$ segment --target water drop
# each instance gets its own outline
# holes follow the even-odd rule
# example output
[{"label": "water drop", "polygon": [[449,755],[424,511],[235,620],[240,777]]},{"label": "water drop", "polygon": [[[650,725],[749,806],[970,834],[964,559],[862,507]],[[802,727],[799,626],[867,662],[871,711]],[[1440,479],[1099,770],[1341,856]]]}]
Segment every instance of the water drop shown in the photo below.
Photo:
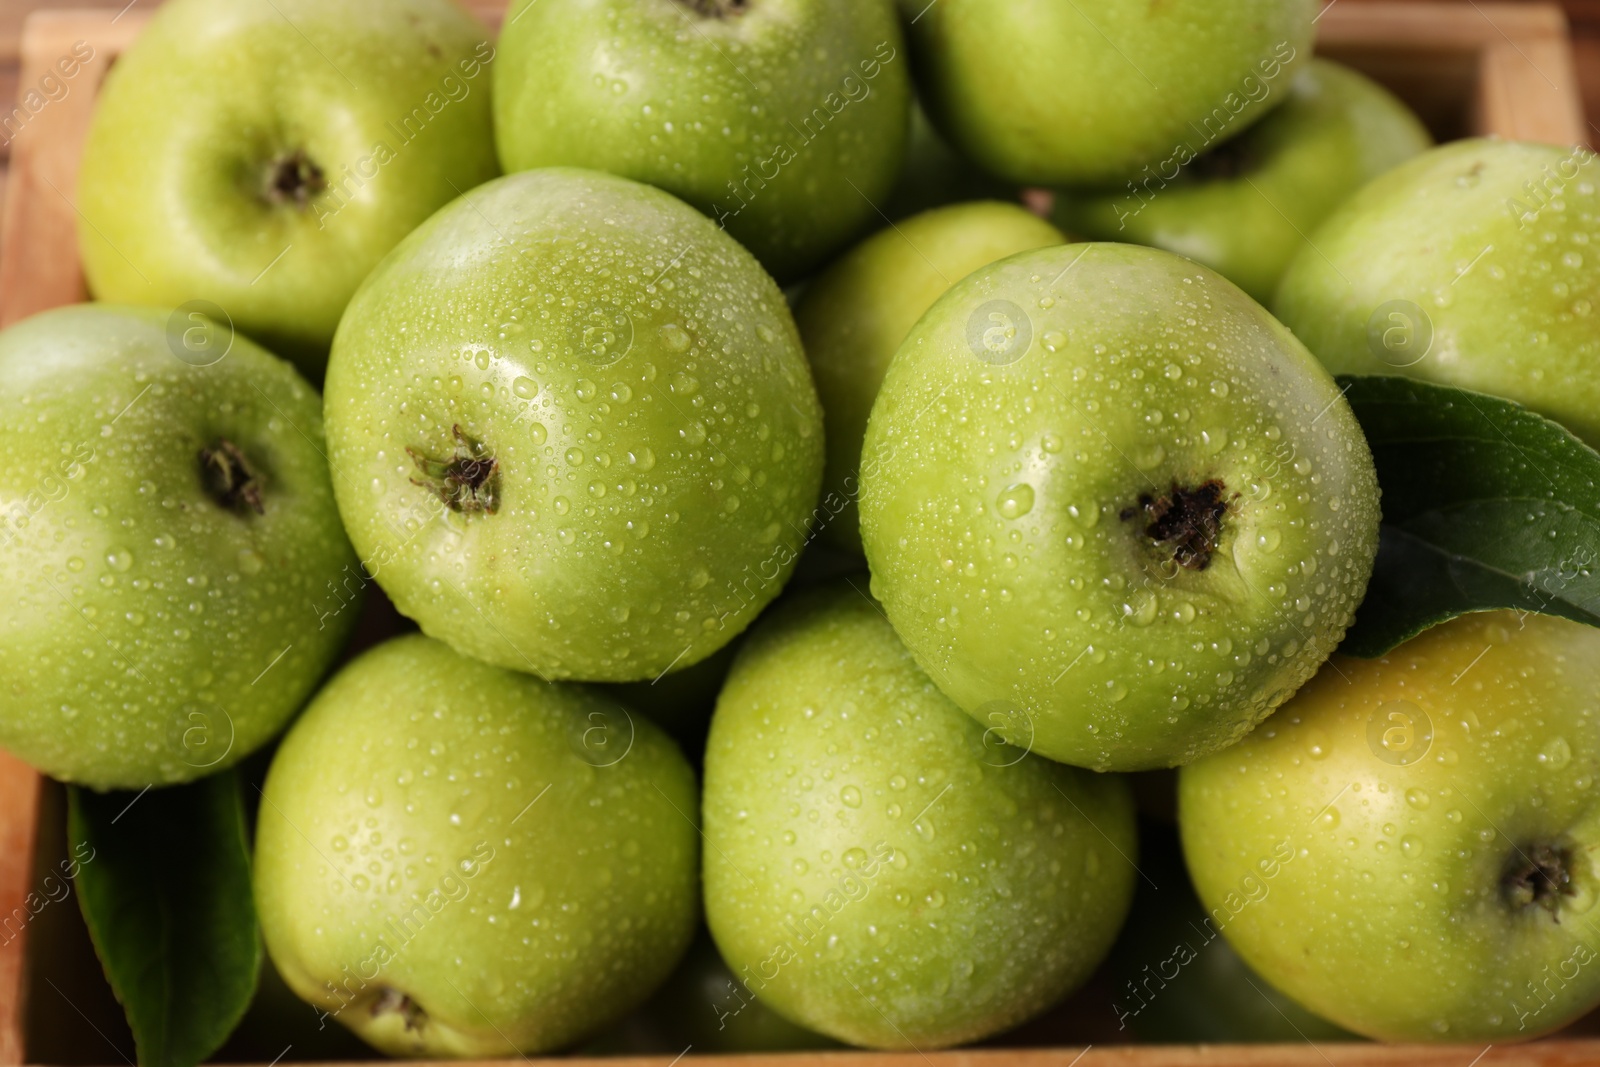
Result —
[{"label": "water drop", "polygon": [[1025,483],[1017,483],[1003,489],[997,501],[998,510],[1003,517],[1009,519],[1019,518],[1029,513],[1034,505],[1035,495],[1033,488]]}]

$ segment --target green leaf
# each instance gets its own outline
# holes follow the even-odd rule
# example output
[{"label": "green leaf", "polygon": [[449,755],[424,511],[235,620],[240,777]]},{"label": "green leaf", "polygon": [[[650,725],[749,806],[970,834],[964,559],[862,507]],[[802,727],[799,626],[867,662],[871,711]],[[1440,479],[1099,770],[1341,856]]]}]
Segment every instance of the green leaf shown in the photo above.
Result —
[{"label": "green leaf", "polygon": [[193,1067],[221,1047],[251,1002],[260,969],[261,945],[252,896],[244,811],[238,777],[230,771],[183,786],[134,792],[98,793],[75,787],[69,793],[68,832],[78,855],[87,855],[79,876],[80,905],[99,958],[134,1033],[140,1067]]},{"label": "green leaf", "polygon": [[1382,490],[1383,522],[1377,564],[1368,593],[1340,650],[1359,657],[1377,657],[1431,626],[1469,612],[1508,609],[1554,615],[1600,627],[1600,454],[1557,424],[1512,402],[1473,392],[1396,377],[1344,377],[1339,380],[1371,446]]}]

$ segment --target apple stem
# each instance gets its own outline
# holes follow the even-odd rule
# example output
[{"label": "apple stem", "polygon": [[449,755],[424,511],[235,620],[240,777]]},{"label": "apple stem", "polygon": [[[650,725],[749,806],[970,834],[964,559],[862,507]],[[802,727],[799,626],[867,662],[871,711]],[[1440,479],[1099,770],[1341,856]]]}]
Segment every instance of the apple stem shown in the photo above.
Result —
[{"label": "apple stem", "polygon": [[1502,883],[1508,902],[1515,908],[1538,906],[1548,910],[1558,924],[1561,897],[1576,895],[1571,876],[1573,861],[1571,850],[1547,844],[1542,844],[1516,850]]},{"label": "apple stem", "polygon": [[1223,519],[1228,514],[1230,499],[1223,481],[1211,479],[1194,488],[1186,488],[1174,483],[1167,495],[1159,497],[1146,493],[1139,496],[1135,507],[1125,508],[1119,515],[1124,522],[1142,516],[1147,522],[1144,532],[1156,545],[1169,551],[1172,559],[1185,569],[1202,571],[1207,568],[1220,540]]},{"label": "apple stem", "polygon": [[446,506],[457,512],[469,514],[480,512],[492,514],[498,511],[499,475],[498,461],[482,443],[468,436],[457,423],[452,432],[458,446],[448,459],[435,459],[409,447],[405,449],[422,476],[411,478],[412,483],[433,491]]},{"label": "apple stem", "polygon": [[232,442],[226,439],[219,439],[210,446],[199,451],[201,479],[207,494],[222,507],[241,514],[248,509],[258,514],[264,514],[260,481],[242,451]]},{"label": "apple stem", "polygon": [[321,168],[315,164],[303,150],[297,149],[291,153],[274,160],[266,170],[265,200],[274,204],[292,203],[303,208],[313,196],[327,189],[326,178]]},{"label": "apple stem", "polygon": [[700,16],[707,18],[726,19],[742,15],[750,8],[754,0],[678,0],[678,2]]}]

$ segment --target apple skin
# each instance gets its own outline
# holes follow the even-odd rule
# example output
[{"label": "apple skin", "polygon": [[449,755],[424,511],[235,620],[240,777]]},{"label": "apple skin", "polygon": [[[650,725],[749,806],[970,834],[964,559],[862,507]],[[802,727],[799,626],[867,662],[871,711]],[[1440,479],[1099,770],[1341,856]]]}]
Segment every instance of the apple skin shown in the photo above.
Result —
[{"label": "apple skin", "polygon": [[861,446],[871,408],[891,359],[917,320],[955,282],[977,268],[1022,251],[1066,242],[1060,231],[1017,205],[988,201],[934,209],[901,222],[866,239],[811,282],[794,311],[823,408],[827,459],[819,508],[819,535],[835,548],[860,553],[857,501]]},{"label": "apple skin", "polygon": [[[80,245],[90,289],[98,299],[170,308],[203,299],[220,306],[237,328],[295,360],[313,381],[320,380],[327,349],[346,303],[364,277],[397,242],[450,199],[499,173],[493,150],[488,66],[494,57],[491,32],[449,0],[169,0],[115,64],[100,91],[79,174]],[[323,189],[301,200],[268,193],[275,164],[298,153],[321,171]]]},{"label": "apple skin", "polygon": [[1353,196],[1311,237],[1316,247],[1301,251],[1285,274],[1273,308],[1280,317],[1334,373],[1404,375],[1512,399],[1561,423],[1589,444],[1600,448],[1600,337],[1591,315],[1600,295],[1600,194],[1600,165],[1590,150],[1483,139],[1457,142],[1434,149],[1380,177]]},{"label": "apple skin", "polygon": [[1171,183],[1158,175],[1129,189],[1066,191],[1057,197],[1057,224],[1089,238],[1148,244],[1187,256],[1220,272],[1263,304],[1270,303],[1282,273],[1311,233],[1348,197],[1373,178],[1431,147],[1432,139],[1417,117],[1389,91],[1351,68],[1314,58],[1286,86],[1282,103],[1249,130],[1193,162]]},{"label": "apple skin", "polygon": [[1103,0],[1089,9],[1079,4],[1019,3],[1007,0],[898,0],[913,54],[920,100],[936,126],[962,154],[1002,177],[1025,184],[1088,184],[1119,181],[1191,143],[1197,155],[1203,140],[1233,137],[1271,110],[1270,87],[1286,80],[1310,56],[1316,3],[1306,0]]},{"label": "apple skin", "polygon": [[698,913],[697,782],[680,752],[656,727],[580,686],[552,683],[466,659],[427,637],[412,634],[374,648],[345,667],[313,701],[283,741],[267,777],[257,829],[254,884],[263,935],[273,962],[293,990],[390,1055],[490,1058],[547,1051],[569,1044],[640,1003],[669,974],[694,935]]},{"label": "apple skin", "polygon": [[697,936],[680,965],[646,1004],[599,1039],[577,1051],[584,1056],[680,1054],[689,1046],[698,1054],[782,1052],[840,1048],[840,1043],[791,1023],[740,986],[707,933]]},{"label": "apple skin", "polygon": [[892,0],[520,0],[508,9],[495,73],[495,136],[506,172],[551,166],[577,166],[610,172],[663,188],[714,217],[784,283],[803,277],[879,216],[904,160],[911,96],[909,65]]},{"label": "apple skin", "polygon": [[760,625],[742,648],[713,719],[705,770],[705,896],[709,929],[738,981],[776,1011],[801,1025],[854,1044],[876,1048],[933,1048],[977,1040],[1021,1022],[1057,1001],[1091,973],[1110,947],[1131,900],[1137,849],[1133,805],[1123,781],[1044,761],[1003,744],[944,697],[917,667],[875,604],[846,583],[797,596]]},{"label": "apple skin", "polygon": [[[0,746],[54,778],[100,789],[136,789],[193,780],[236,763],[281,730],[331,665],[360,613],[354,605],[328,613],[329,589],[357,565],[337,514],[325,459],[320,398],[290,365],[236,335],[220,361],[202,367],[176,358],[166,312],[83,304],[39,314],[0,333],[0,669]],[[253,470],[262,513],[209,492],[199,453],[229,441]]]},{"label": "apple skin", "polygon": [[1236,741],[1309,678],[1341,638],[1365,589],[1376,551],[1379,512],[1377,480],[1365,438],[1333,380],[1293,337],[1243,292],[1210,270],[1166,252],[1129,245],[1078,244],[1023,253],[978,270],[950,289],[917,324],[893,360],[871,417],[863,450],[861,522],[874,593],[919,663],[950,698],[980,719],[1005,702],[1004,737],[1050,758],[1102,770],[1137,770],[1185,763]]},{"label": "apple skin", "polygon": [[[1378,660],[1335,659],[1285,707],[1234,748],[1182,769],[1180,776],[1180,821],[1187,861],[1200,896],[1242,958],[1291,997],[1351,1030],[1384,1040],[1501,1042],[1533,1037],[1557,1029],[1600,1004],[1600,945],[1593,907],[1600,884],[1590,854],[1600,840],[1600,727],[1600,632],[1569,621],[1497,611],[1465,616],[1432,629]],[[1507,901],[1505,881],[1512,868],[1541,844],[1567,850],[1572,895],[1558,895],[1559,912]]]},{"label": "apple skin", "polygon": [[1140,878],[1129,917],[1110,955],[1114,999],[1112,1005],[1121,1032],[1144,1042],[1174,1045],[1357,1040],[1357,1036],[1315,1015],[1282,994],[1240,959],[1197,899],[1185,869],[1176,825],[1140,820]]},{"label": "apple skin", "polygon": [[[465,655],[553,679],[634,682],[693,665],[727,643],[779,592],[803,546],[823,467],[821,416],[795,326],[782,294],[749,253],[693,209],[658,189],[598,172],[555,168],[499,178],[445,209],[411,235],[376,269],[352,301],[335,340],[326,387],[329,446],[341,513],[355,543],[400,611]],[[497,463],[497,511],[446,502],[412,458],[466,457],[456,427]]]}]

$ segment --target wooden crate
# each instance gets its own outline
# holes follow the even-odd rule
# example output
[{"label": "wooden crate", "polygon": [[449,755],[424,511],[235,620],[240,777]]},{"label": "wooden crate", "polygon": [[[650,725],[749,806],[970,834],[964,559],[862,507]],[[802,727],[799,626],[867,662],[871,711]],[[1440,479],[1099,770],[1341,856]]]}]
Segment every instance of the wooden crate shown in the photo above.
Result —
[{"label": "wooden crate", "polygon": [[[1332,0],[1318,18],[1318,51],[1367,72],[1408,100],[1441,140],[1476,134],[1569,145],[1596,141],[1581,109],[1565,17],[1555,3],[1424,3],[1401,0],[1342,4]],[[22,37],[19,101],[27,111],[27,94],[78,41],[91,45],[94,55],[67,84],[68,90],[7,130],[14,135],[10,182],[0,226],[0,326],[86,297],[75,237],[78,219],[73,202],[79,156],[100,81],[116,57],[146,24],[148,12],[131,4],[122,10],[38,11],[28,18]],[[1386,1046],[1362,1044],[1167,1047],[1102,1045],[1038,1050],[986,1049],[929,1053],[820,1053],[738,1057],[737,1067],[793,1067],[801,1054],[825,1067],[1209,1067],[1273,1065],[1360,1067],[1467,1067],[1497,1065],[1552,1067],[1600,1064],[1600,1040],[1546,1040],[1522,1046]],[[0,751],[0,917],[21,906],[32,887],[42,785],[37,774]],[[0,946],[0,1067],[23,1064],[25,1004],[28,991],[27,926],[19,936]],[[485,21],[498,26],[504,0],[467,0]],[[663,1067],[664,1058],[591,1061],[613,1067]]]}]

